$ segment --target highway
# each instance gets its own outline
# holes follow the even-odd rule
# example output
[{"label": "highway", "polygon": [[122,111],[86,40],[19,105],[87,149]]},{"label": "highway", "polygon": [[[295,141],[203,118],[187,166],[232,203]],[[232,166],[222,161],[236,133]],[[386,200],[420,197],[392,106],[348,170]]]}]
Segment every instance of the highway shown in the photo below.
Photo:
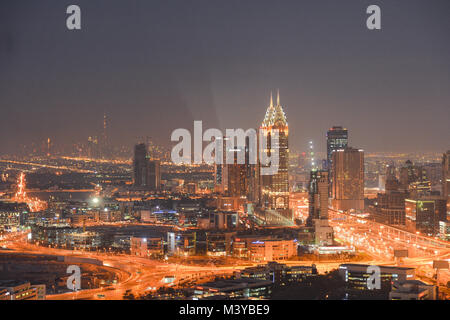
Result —
[{"label": "highway", "polygon": [[115,255],[100,253],[76,251],[43,247],[30,244],[25,241],[26,237],[22,235],[21,239],[16,238],[6,238],[2,240],[2,245],[16,252],[34,254],[39,254],[96,259],[102,261],[104,266],[111,268],[116,274],[118,278],[117,284],[102,288],[90,289],[46,296],[48,300],[95,299],[118,300],[123,299],[123,295],[130,289],[135,296],[168,285],[162,281],[165,276],[172,275],[176,276],[175,285],[182,279],[188,279],[193,280],[205,277],[210,277],[217,275],[231,274],[235,270],[235,267],[197,266],[187,266],[178,264],[174,264],[127,255]]},{"label": "highway", "polygon": [[[430,279],[434,277],[435,273],[433,266],[433,260],[450,260],[450,243],[442,240],[408,232],[400,229],[372,221],[359,217],[343,213],[329,209],[329,216],[330,224],[334,227],[335,238],[360,250],[368,253],[377,258],[371,263],[379,265],[397,265],[416,268],[416,275]],[[450,275],[449,270],[440,270],[440,284],[446,284],[450,279]],[[394,250],[400,250],[403,249],[408,249],[408,257],[404,258],[398,258],[394,257]]]},{"label": "highway", "polygon": [[[196,266],[171,263],[126,255],[115,255],[103,253],[74,251],[34,246],[26,242],[26,238],[23,234],[20,240],[16,238],[7,238],[3,240],[7,247],[18,252],[64,256],[73,256],[97,259],[103,261],[103,265],[114,270],[118,278],[117,284],[105,288],[91,289],[48,296],[48,299],[100,299],[117,300],[122,299],[124,294],[131,290],[135,296],[169,285],[162,281],[165,276],[175,275],[176,279],[174,285],[188,280],[192,281],[217,275],[231,274],[235,271],[246,268],[250,264],[223,267],[213,266]],[[432,266],[434,260],[450,260],[450,244],[444,241],[411,233],[359,217],[331,210],[329,210],[329,220],[334,229],[335,239],[343,244],[353,246],[359,251],[366,252],[372,260],[357,262],[372,265],[396,265],[416,268],[416,275],[432,284],[435,271]],[[290,265],[307,265],[316,264],[318,271],[322,273],[338,268],[341,261],[316,262],[308,261],[288,261],[283,263]],[[409,254],[407,258],[396,259],[393,251],[398,249],[408,249]],[[441,284],[446,284],[450,279],[450,274],[448,270],[442,270],[439,277]]]}]

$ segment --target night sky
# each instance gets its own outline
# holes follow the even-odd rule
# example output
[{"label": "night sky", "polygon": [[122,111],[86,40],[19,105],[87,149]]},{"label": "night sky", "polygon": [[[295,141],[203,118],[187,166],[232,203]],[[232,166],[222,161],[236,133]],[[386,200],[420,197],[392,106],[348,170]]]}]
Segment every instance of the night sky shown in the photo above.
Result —
[{"label": "night sky", "polygon": [[[333,125],[343,125],[349,129],[350,145],[370,151],[444,151],[450,148],[450,0],[398,0],[394,1],[334,0],[301,1],[269,0],[85,0],[0,0],[0,154],[15,152],[21,144],[43,141],[49,137],[57,144],[69,144],[85,140],[101,132],[103,112],[108,114],[111,140],[116,144],[132,145],[143,137],[150,136],[158,143],[169,145],[171,132],[176,128],[192,129],[194,120],[203,120],[205,128],[255,128],[260,125],[269,101],[270,90],[279,90],[290,128],[290,147],[306,151],[308,141],[313,139],[318,151],[324,151],[326,130]],[[66,27],[66,7],[77,3],[82,9],[82,31],[69,31]],[[372,4],[380,5],[382,12],[382,31],[369,31],[366,27],[366,7]]]}]

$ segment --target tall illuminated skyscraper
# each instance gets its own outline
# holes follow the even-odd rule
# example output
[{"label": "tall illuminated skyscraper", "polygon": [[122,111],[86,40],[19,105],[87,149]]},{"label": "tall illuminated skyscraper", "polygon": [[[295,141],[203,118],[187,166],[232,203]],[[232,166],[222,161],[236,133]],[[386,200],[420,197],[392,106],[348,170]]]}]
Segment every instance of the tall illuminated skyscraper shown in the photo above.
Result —
[{"label": "tall illuminated skyscraper", "polygon": [[346,148],[333,151],[332,156],[332,168],[333,178],[332,191],[333,205],[336,210],[343,210],[345,211],[353,209],[359,211],[364,210],[364,151],[362,150],[348,147]]},{"label": "tall illuminated skyscraper", "polygon": [[334,151],[341,149],[345,149],[348,145],[348,130],[340,126],[334,126],[327,131],[327,161],[326,166],[328,170],[328,175],[330,187],[329,195],[331,196],[333,185],[333,177],[334,175],[332,171],[333,165],[332,161],[333,161],[332,155]]},{"label": "tall illuminated skyscraper", "polygon": [[[264,209],[272,210],[276,210],[277,214],[292,221],[292,214],[289,208],[289,191],[288,168],[288,158],[289,154],[288,141],[288,125],[286,116],[280,103],[280,96],[278,92],[277,99],[277,104],[274,108],[273,100],[271,95],[270,103],[260,129],[267,138],[268,144],[268,154],[271,154],[271,150],[277,150],[279,155],[279,166],[277,172],[272,175],[261,175],[261,204]],[[279,135],[278,144],[273,143],[270,138],[274,135],[274,130],[278,130]]]},{"label": "tall illuminated skyscraper", "polygon": [[327,135],[327,164],[330,174],[330,170],[332,167],[332,152],[337,150],[346,148],[348,144],[348,130],[340,126],[334,126],[328,130]]}]

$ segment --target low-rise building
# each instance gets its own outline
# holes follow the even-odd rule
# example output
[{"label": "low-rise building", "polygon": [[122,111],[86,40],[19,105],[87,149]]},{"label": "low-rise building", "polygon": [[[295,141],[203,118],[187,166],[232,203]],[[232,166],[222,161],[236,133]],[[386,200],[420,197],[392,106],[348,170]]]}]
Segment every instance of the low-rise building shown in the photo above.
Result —
[{"label": "low-rise building", "polygon": [[243,270],[236,274],[237,277],[243,279],[251,279],[268,280],[277,285],[284,285],[291,282],[299,282],[303,280],[307,277],[317,275],[317,270],[315,265],[307,266],[289,266],[275,262],[270,262],[265,265],[261,265],[254,267],[250,267]]},{"label": "low-rise building", "polygon": [[220,280],[202,284],[195,287],[193,297],[200,299],[206,299],[215,297],[219,297],[222,299],[252,299],[250,298],[259,299],[268,298],[270,295],[272,286],[272,282],[267,280],[249,279],[231,279],[229,280]]},{"label": "low-rise building", "polygon": [[406,281],[397,281],[393,283],[392,288],[389,294],[389,300],[437,300],[437,287],[433,285],[430,285],[418,280],[408,280]]},{"label": "low-rise building", "polygon": [[39,288],[35,286],[31,286],[29,282],[25,281],[7,280],[0,280],[0,295],[0,299],[7,300],[38,300],[39,297],[43,297],[45,298],[45,285],[44,288],[44,292],[42,296],[42,288],[40,289],[41,293],[38,297]]},{"label": "low-rise building", "polygon": [[[368,268],[373,266],[362,264],[341,264],[339,267],[339,272],[342,278],[347,283],[347,289],[356,290],[369,290],[368,281],[374,273]],[[388,292],[391,290],[391,286],[394,281],[398,281],[415,280],[415,268],[384,266],[375,266],[380,268],[380,290]]]},{"label": "low-rise building", "polygon": [[279,240],[272,239],[268,240],[259,240],[251,242],[248,247],[249,254],[250,260],[255,261],[268,261],[280,261],[287,260],[297,254],[297,244],[296,240]]},{"label": "low-rise building", "polygon": [[167,250],[170,255],[187,256],[196,255],[196,232],[167,232]]},{"label": "low-rise building", "polygon": [[160,256],[164,253],[163,242],[162,238],[145,238],[131,237],[130,242],[130,247],[131,255],[136,256],[149,258],[147,257],[155,257]]}]

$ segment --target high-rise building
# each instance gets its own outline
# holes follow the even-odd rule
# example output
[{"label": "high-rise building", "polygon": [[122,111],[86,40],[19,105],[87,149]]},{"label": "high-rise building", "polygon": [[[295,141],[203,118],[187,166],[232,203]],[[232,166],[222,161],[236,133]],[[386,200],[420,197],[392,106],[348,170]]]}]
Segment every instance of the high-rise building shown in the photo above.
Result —
[{"label": "high-rise building", "polygon": [[376,200],[376,203],[371,210],[375,220],[381,223],[392,225],[406,225],[405,204],[406,193],[398,191],[391,191],[393,192],[382,193],[378,193]]},{"label": "high-rise building", "polygon": [[321,219],[328,220],[328,171],[320,170],[314,170],[310,172],[309,193],[309,214],[307,224],[312,226],[314,219]]},{"label": "high-rise building", "polygon": [[341,149],[345,149],[348,145],[348,130],[340,126],[334,126],[328,130],[327,135],[327,166],[329,171],[329,175],[331,178],[331,173],[330,171],[332,167],[332,152]]},{"label": "high-rise building", "polygon": [[415,228],[415,230],[426,235],[435,236],[439,234],[440,222],[447,222],[446,206],[447,200],[438,196],[432,196],[428,195],[426,196],[420,196],[416,198],[405,199],[407,224]]},{"label": "high-rise building", "polygon": [[158,160],[152,160],[148,159],[147,164],[147,187],[151,190],[159,190],[161,185],[161,180],[160,161]]},{"label": "high-rise building", "polygon": [[233,153],[234,157],[234,163],[230,164],[226,164],[227,170],[226,169],[228,179],[227,180],[228,187],[227,188],[227,194],[232,197],[246,197],[248,193],[247,165],[248,164],[238,164],[238,160],[237,158],[239,152],[244,152],[244,150],[240,150],[238,146],[235,151],[228,151]]},{"label": "high-rise building", "polygon": [[145,187],[147,184],[147,152],[146,145],[143,143],[136,145],[134,149],[134,157],[133,168],[134,166],[133,174],[134,172],[133,178],[133,182],[134,186],[139,187]]},{"label": "high-rise building", "polygon": [[378,193],[376,200],[373,205],[370,206],[369,210],[377,221],[385,224],[394,225],[400,225],[404,226],[406,222],[405,209],[405,200],[407,193],[400,190],[401,188],[400,184],[395,174],[396,170],[394,165],[392,164],[387,166],[386,171],[385,193]]},{"label": "high-rise building", "polygon": [[332,156],[333,152],[337,150],[344,149],[348,146],[348,130],[340,126],[334,126],[327,131],[327,156],[326,167],[328,171],[329,187],[329,195],[331,196],[332,191],[331,190],[333,183],[333,176],[334,176],[332,172],[333,164],[332,165],[333,160]]},{"label": "high-rise building", "polygon": [[333,207],[337,210],[347,211],[353,209],[359,211],[364,209],[364,150],[348,147],[346,148],[333,151],[332,156],[332,171],[333,175],[332,180],[333,181],[332,188]]},{"label": "high-rise building", "polygon": [[252,164],[250,160],[250,138],[246,136],[245,153],[245,165],[247,184],[247,200],[255,204],[259,203],[260,199],[260,185],[259,168],[259,164]]},{"label": "high-rise building", "polygon": [[106,113],[104,113],[103,118],[103,130],[101,140],[101,157],[104,159],[108,157],[109,157],[109,148],[107,130],[107,118]]},{"label": "high-rise building", "polygon": [[328,171],[324,170],[320,171],[316,170],[311,171],[309,186],[309,215],[307,221],[307,226],[313,228],[314,234],[315,244],[322,246],[327,245],[333,245],[334,238],[333,229],[329,224],[328,219],[328,200],[329,190]]},{"label": "high-rise building", "polygon": [[402,168],[400,168],[400,182],[402,186],[405,190],[408,190],[409,186],[410,183],[415,182],[417,178],[415,172],[414,167],[411,161],[407,160]]},{"label": "high-rise building", "polygon": [[[270,103],[260,129],[267,139],[267,151],[270,156],[272,150],[278,151],[279,157],[279,163],[277,172],[272,175],[261,175],[261,204],[264,209],[275,210],[279,216],[292,220],[292,213],[289,207],[289,191],[288,168],[289,163],[288,132],[288,125],[286,116],[280,103],[280,97],[278,92],[277,101],[277,105],[274,107],[272,96],[271,95]],[[274,130],[278,130],[279,137],[277,145],[271,138],[274,134]]]},{"label": "high-rise building", "polygon": [[431,181],[428,176],[426,166],[414,165],[410,160],[406,160],[405,164],[400,170],[400,185],[403,191],[406,191],[414,197],[426,195],[431,195]]},{"label": "high-rise building", "polygon": [[442,194],[447,200],[449,203],[450,195],[450,150],[443,154],[442,167]]},{"label": "high-rise building", "polygon": [[149,157],[146,144],[142,143],[136,145],[134,151],[133,174],[133,182],[134,186],[139,188],[153,190],[160,190],[160,185],[161,179],[160,162],[157,160],[150,160]]}]

